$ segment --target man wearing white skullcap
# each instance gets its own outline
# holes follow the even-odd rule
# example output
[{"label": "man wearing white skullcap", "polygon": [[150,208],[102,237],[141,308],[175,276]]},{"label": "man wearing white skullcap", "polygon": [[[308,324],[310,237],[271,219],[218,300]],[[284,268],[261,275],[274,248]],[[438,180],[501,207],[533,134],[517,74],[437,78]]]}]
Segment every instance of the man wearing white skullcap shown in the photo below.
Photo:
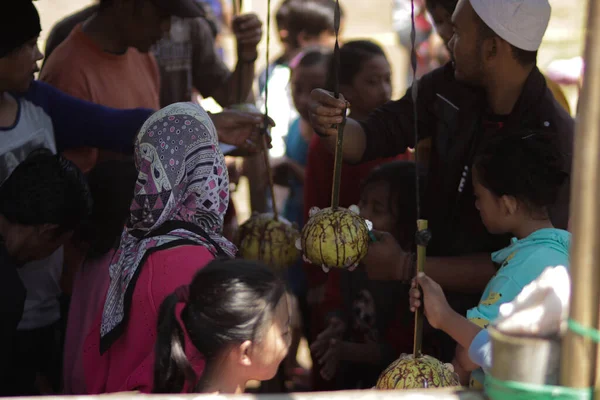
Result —
[{"label": "man wearing white skullcap", "polygon": [[[416,146],[414,131],[418,132],[419,146],[424,139],[431,139],[431,149],[427,162],[426,192],[421,201],[422,215],[428,219],[432,238],[428,245],[427,275],[447,290],[462,296],[449,296],[452,307],[461,314],[478,303],[481,291],[497,270],[489,260],[489,254],[509,245],[510,238],[492,235],[485,230],[476,206],[471,180],[471,166],[481,146],[493,135],[507,135],[524,130],[534,130],[556,135],[561,150],[565,155],[564,171],[569,173],[571,166],[574,121],[555,100],[536,64],[537,54],[550,18],[551,8],[547,0],[459,0],[452,17],[453,36],[448,45],[454,61],[424,76],[419,81],[415,115],[411,87],[400,100],[387,103],[373,112],[367,121],[357,122],[349,118],[344,129],[344,161],[359,163],[382,157],[394,156]],[[390,234],[376,233],[377,241],[370,243],[368,255],[363,261],[371,279],[409,281],[414,275],[414,256],[409,249],[402,249]],[[337,99],[328,92],[317,88],[312,94],[310,117],[314,129],[331,149],[335,148],[338,124],[342,121],[342,113],[347,104],[343,98]],[[556,203],[549,209],[553,227],[567,230],[570,180],[566,181]],[[469,359],[465,348],[455,350],[459,366],[469,370],[476,368]],[[446,347],[437,357],[444,361],[451,361],[455,355],[454,347]],[[469,298],[466,294],[480,292]]]},{"label": "man wearing white skullcap", "polygon": [[[488,79],[501,78],[524,82],[536,63],[537,53],[550,19],[551,8],[547,0],[460,0],[453,15],[454,35],[449,44],[455,60],[455,75],[457,79],[483,86],[489,86]],[[506,114],[512,110],[512,103],[508,101],[504,110],[497,110],[501,113]]]}]

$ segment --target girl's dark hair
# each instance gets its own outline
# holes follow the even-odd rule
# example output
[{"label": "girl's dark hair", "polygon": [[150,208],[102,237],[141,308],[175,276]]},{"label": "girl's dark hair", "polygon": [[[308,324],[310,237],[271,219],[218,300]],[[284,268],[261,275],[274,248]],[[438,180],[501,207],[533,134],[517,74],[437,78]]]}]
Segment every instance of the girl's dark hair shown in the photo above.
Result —
[{"label": "girl's dark hair", "polygon": [[[419,178],[425,174],[422,168],[418,168],[414,162],[408,161],[391,161],[375,168],[363,182],[361,188],[361,193],[368,189],[369,186],[378,183],[387,183],[389,187],[389,205],[395,209],[390,210],[397,218],[397,229],[402,235],[406,242],[400,244],[411,248],[414,244],[414,235],[416,231],[417,212],[415,190],[416,192],[416,174],[419,173]],[[420,185],[421,193],[424,185]]]},{"label": "girl's dark hair", "polygon": [[287,21],[289,13],[289,6],[290,0],[284,0],[280,5],[276,12],[275,18],[276,24],[278,30],[286,29],[287,27]]},{"label": "girl's dark hair", "polygon": [[449,12],[451,14],[453,13],[455,9],[458,2],[458,0],[426,0],[426,7],[429,12],[430,12],[434,9],[439,6],[443,8]]},{"label": "girl's dark hair", "polygon": [[305,33],[312,36],[318,36],[325,32],[334,33],[334,24],[335,4],[335,0],[291,0],[287,5],[287,14],[285,21],[289,34],[288,38],[289,44],[296,48],[300,46],[296,37],[301,33]]},{"label": "girl's dark hair", "polygon": [[285,294],[285,285],[268,267],[256,262],[236,259],[213,261],[197,273],[189,287],[189,296],[181,314],[181,319],[188,336],[192,343],[205,359],[205,365],[202,377],[198,379],[185,355],[184,333],[176,317],[176,305],[183,300],[176,292],[165,299],[160,308],[158,320],[158,336],[155,350],[156,356],[154,371],[154,393],[181,393],[185,385],[196,392],[201,392],[215,368],[215,361],[229,346],[238,345],[248,340],[260,342],[272,320],[276,307]]},{"label": "girl's dark hair", "polygon": [[561,151],[556,133],[536,131],[522,131],[514,133],[505,133],[496,135],[487,142],[476,158],[474,167],[479,183],[497,196],[507,195],[512,196],[522,202],[533,211],[543,210],[556,202],[562,185],[567,181],[569,175],[565,170],[565,157]]},{"label": "girl's dark hair", "polygon": [[[339,85],[352,85],[354,79],[361,70],[365,62],[370,60],[375,57],[380,56],[387,58],[385,52],[379,45],[372,41],[368,40],[358,40],[345,43],[340,49],[340,56]],[[332,56],[328,69],[327,82],[326,89],[333,91],[335,84],[334,80],[335,78],[335,61]]]},{"label": "girl's dark hair", "polygon": [[315,46],[306,49],[297,55],[298,59],[293,59],[289,66],[293,69],[298,67],[302,67],[309,68],[322,63],[328,63],[331,57],[331,50],[329,49],[317,46]]},{"label": "girl's dark hair", "polygon": [[133,161],[106,161],[94,167],[88,174],[88,183],[93,201],[92,213],[89,219],[80,229],[76,237],[90,246],[87,256],[91,258],[98,258],[105,254],[118,243],[126,221],[129,215],[129,210],[133,197],[134,187],[138,174]]}]

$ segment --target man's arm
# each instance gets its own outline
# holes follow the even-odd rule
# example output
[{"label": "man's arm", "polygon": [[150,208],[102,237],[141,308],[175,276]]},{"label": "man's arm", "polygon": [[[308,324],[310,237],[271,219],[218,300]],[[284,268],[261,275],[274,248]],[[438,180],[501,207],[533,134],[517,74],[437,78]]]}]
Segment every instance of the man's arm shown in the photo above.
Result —
[{"label": "man's arm", "polygon": [[[351,163],[365,162],[379,158],[395,156],[404,152],[409,147],[414,147],[414,123],[412,98],[409,90],[400,100],[388,102],[374,111],[366,121],[361,122],[348,118],[344,130],[344,161]],[[311,93],[310,115],[311,123],[315,131],[322,136],[324,142],[330,151],[334,151],[337,139],[337,126],[342,120],[343,112],[347,105],[343,96],[336,100],[331,93],[321,89],[316,89]],[[418,100],[421,112],[419,119],[420,139],[427,137],[433,132],[429,127],[430,118],[425,115],[426,107],[421,106],[422,100]]]},{"label": "man's arm", "polygon": [[147,109],[118,110],[102,106],[67,95],[47,84],[37,81],[33,84],[27,95],[28,99],[42,107],[49,115],[53,123],[54,133],[58,151],[61,152],[66,149],[84,147],[93,147],[125,153],[132,153],[135,136],[145,121],[155,111]]},{"label": "man's arm", "polygon": [[230,74],[225,83],[212,92],[212,97],[223,107],[228,107],[235,104],[241,103],[252,102],[254,98],[252,91],[252,87],[254,76],[255,62],[239,59],[233,73]]},{"label": "man's arm", "polygon": [[238,61],[235,70],[232,74],[217,53],[215,47],[215,40],[206,21],[199,19],[192,21],[192,43],[193,47],[192,62],[193,86],[205,97],[213,97],[224,108],[240,102],[245,102],[252,98],[252,87],[254,76],[254,60],[257,54],[241,54],[239,50]]}]

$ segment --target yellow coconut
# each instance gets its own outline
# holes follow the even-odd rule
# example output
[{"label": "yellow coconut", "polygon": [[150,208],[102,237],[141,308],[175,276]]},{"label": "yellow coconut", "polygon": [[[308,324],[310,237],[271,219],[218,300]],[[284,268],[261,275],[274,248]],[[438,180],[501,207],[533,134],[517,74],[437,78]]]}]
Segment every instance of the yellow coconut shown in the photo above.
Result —
[{"label": "yellow coconut", "polygon": [[268,265],[277,270],[284,269],[292,265],[298,260],[300,253],[295,247],[295,243],[300,234],[296,227],[284,218],[280,217],[276,221],[273,217],[273,214],[268,213],[262,214],[255,213],[250,219],[240,226],[236,235],[235,241],[238,248],[238,254],[241,258],[260,261]]},{"label": "yellow coconut", "polygon": [[457,375],[454,371],[452,364],[445,364],[433,357],[425,355],[419,357],[415,360],[412,354],[403,354],[400,358],[392,363],[379,377],[376,387],[378,389],[390,390],[397,389],[411,389],[432,388],[453,387],[460,386]]},{"label": "yellow coconut", "polygon": [[327,272],[329,268],[345,268],[354,269],[367,254],[369,239],[369,222],[359,216],[357,207],[353,205],[350,209],[340,208],[335,209],[327,208],[320,210],[315,207],[311,209],[310,216],[302,231],[299,246],[303,252],[304,259],[313,264],[321,266]]}]

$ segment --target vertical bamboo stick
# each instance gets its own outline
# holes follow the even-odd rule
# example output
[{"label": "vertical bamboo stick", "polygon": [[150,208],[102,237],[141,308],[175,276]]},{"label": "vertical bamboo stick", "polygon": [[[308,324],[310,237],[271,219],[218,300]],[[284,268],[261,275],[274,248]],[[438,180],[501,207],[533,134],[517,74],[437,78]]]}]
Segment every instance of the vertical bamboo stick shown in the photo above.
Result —
[{"label": "vertical bamboo stick", "polygon": [[[414,345],[413,350],[413,355],[415,359],[422,355],[422,340],[423,318],[423,312],[421,309],[417,309],[415,313]],[[421,272],[425,272],[426,246],[420,245],[417,246],[417,274]],[[417,222],[417,232],[423,231],[428,229],[428,220],[419,219]]]},{"label": "vertical bamboo stick", "polygon": [[[338,124],[337,131],[338,129],[335,152],[331,204],[332,209],[337,209],[339,205],[339,193],[341,182],[341,173],[343,161],[343,145],[344,129],[346,121],[346,111],[344,108],[343,119],[342,123]],[[334,98],[339,99],[340,95],[339,72],[341,67],[340,62],[340,56],[339,35],[341,15],[339,0],[336,0],[334,18],[335,43],[333,56],[334,58]]]},{"label": "vertical bamboo stick", "polygon": [[[600,107],[600,3],[595,0],[589,0],[586,36],[585,59],[586,64],[584,80],[585,84],[581,93],[581,106],[575,134],[574,161],[571,178],[571,209],[573,240],[571,251],[571,272],[572,282],[570,318],[582,325],[589,327],[598,327],[598,308],[600,280],[600,211],[597,206],[600,195]],[[569,331],[562,344],[561,385],[576,388],[590,387],[593,383],[595,365],[596,345],[590,340]]]}]

